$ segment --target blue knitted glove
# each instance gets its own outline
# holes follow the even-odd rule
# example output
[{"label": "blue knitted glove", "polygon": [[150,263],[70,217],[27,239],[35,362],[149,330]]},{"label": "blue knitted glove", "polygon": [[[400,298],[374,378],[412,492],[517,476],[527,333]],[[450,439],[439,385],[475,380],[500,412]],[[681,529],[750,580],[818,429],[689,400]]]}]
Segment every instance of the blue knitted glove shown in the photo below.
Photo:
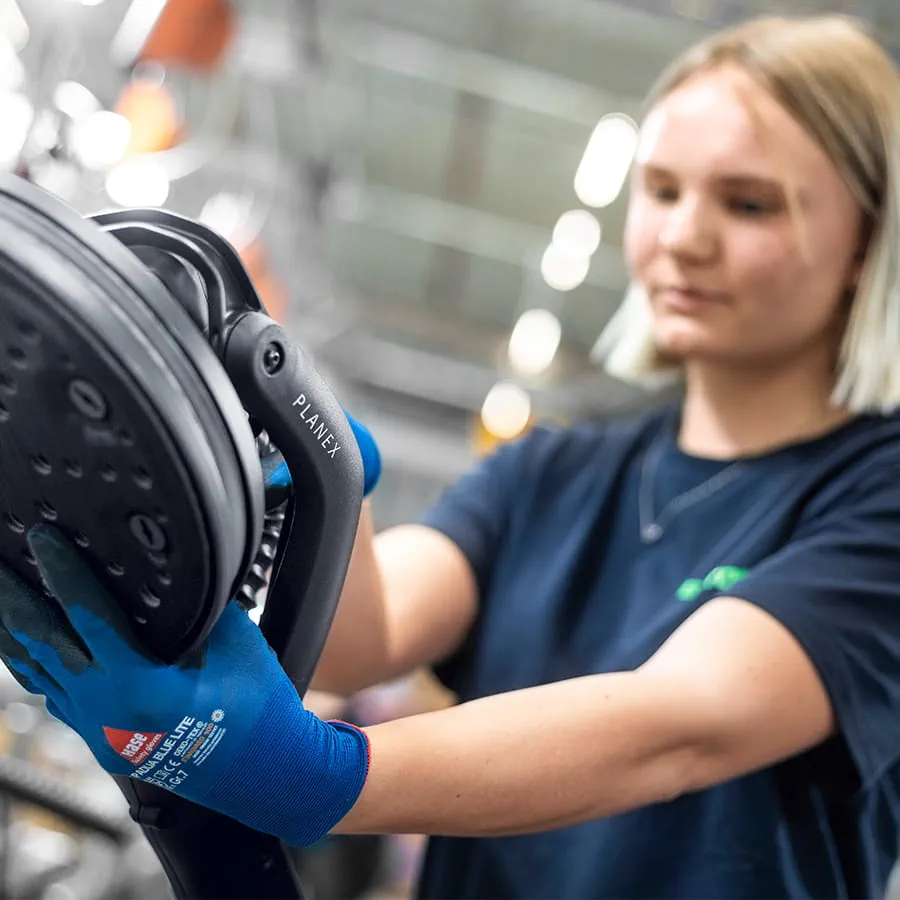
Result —
[{"label": "blue knitted glove", "polygon": [[[364,496],[368,496],[376,486],[380,478],[382,463],[379,449],[370,431],[349,414],[344,412],[356,439],[362,459],[364,468]],[[279,459],[271,469],[267,466],[268,460],[263,460],[263,469],[266,485],[285,488],[290,485],[291,477],[286,463]]]},{"label": "blue knitted glove", "polygon": [[344,723],[325,723],[307,710],[259,629],[236,603],[229,603],[196,659],[170,667],[144,655],[124,614],[92,574],[76,549],[55,529],[41,525],[29,533],[29,543],[49,592],[58,602],[43,596],[0,565],[0,656],[31,692],[45,694],[50,712],[78,732],[106,771],[155,784],[296,846],[312,844],[329,832],[357,801],[368,772],[368,741],[362,731]]},{"label": "blue knitted glove", "polygon": [[380,451],[370,431],[353,417],[345,413],[358,444],[364,465],[364,495],[368,496],[375,488],[380,478],[382,465]]}]

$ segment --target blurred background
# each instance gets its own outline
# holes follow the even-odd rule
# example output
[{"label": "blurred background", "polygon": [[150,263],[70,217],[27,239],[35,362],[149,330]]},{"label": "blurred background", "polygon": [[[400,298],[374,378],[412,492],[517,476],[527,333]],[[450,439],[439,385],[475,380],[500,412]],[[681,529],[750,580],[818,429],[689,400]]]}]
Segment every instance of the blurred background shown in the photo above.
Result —
[{"label": "blurred background", "polygon": [[[627,286],[620,250],[630,164],[643,94],[675,54],[709,31],[761,13],[841,11],[863,18],[891,51],[900,49],[899,0],[269,0],[0,0],[0,166],[35,181],[86,213],[119,206],[161,206],[209,223],[237,247],[267,307],[313,355],[347,409],[369,424],[383,451],[385,470],[373,503],[377,528],[413,519],[477,457],[547,417],[561,422],[614,415],[656,402],[656,398],[609,378],[596,363],[595,342]],[[0,899],[161,898],[169,896],[154,857],[126,813],[121,795],[73,734],[55,722],[3,672],[0,688]],[[418,840],[329,840],[298,857],[310,898],[405,897],[415,872]],[[322,708],[367,723],[448,702],[423,675],[368,692],[345,707],[321,697]]]}]

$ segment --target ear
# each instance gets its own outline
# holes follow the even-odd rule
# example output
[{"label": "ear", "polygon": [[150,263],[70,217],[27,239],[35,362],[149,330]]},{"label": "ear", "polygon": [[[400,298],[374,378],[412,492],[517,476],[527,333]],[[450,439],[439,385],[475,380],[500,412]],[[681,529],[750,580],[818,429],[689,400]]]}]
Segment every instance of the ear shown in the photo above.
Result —
[{"label": "ear", "polygon": [[847,278],[847,287],[848,291],[855,293],[860,283],[874,231],[874,224],[871,218],[867,217],[863,221],[860,228],[860,234],[857,249],[851,263]]}]

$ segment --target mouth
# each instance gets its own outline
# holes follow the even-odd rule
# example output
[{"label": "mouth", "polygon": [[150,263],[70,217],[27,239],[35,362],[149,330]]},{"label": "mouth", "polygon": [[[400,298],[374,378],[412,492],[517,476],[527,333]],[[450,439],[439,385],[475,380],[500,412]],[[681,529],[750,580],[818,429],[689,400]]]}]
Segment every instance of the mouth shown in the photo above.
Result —
[{"label": "mouth", "polygon": [[721,305],[724,299],[722,294],[685,286],[678,286],[671,285],[658,287],[652,295],[661,305],[673,311],[687,313],[694,313],[715,305]]}]

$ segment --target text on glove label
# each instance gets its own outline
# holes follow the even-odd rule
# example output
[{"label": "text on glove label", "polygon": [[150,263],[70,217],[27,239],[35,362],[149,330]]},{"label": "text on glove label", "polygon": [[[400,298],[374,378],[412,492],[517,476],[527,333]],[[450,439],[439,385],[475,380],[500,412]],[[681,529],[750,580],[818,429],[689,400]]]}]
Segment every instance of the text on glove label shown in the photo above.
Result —
[{"label": "text on glove label", "polygon": [[226,728],[215,723],[225,717],[223,710],[215,710],[208,721],[185,716],[171,732],[156,733],[138,732],[119,729],[103,728],[109,742],[117,753],[130,761],[137,767],[131,776],[163,788],[173,789],[184,783],[189,776],[191,768],[202,765],[219,743],[226,732]]}]

